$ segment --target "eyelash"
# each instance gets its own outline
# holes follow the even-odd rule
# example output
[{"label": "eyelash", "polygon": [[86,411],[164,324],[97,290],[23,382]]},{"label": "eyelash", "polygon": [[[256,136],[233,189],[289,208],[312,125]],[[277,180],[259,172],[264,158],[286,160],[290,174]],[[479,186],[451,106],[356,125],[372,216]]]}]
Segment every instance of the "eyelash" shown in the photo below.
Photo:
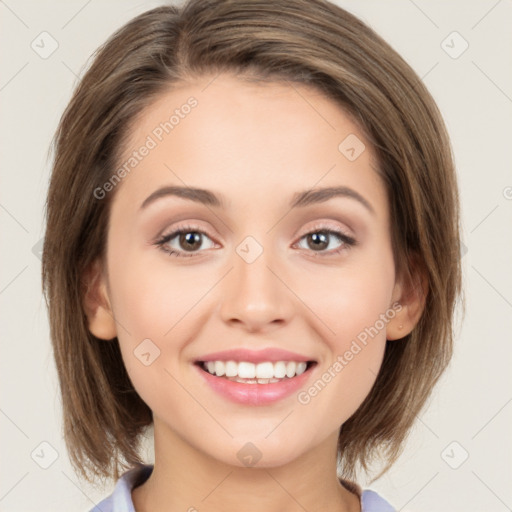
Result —
[{"label": "eyelash", "polygon": [[[347,235],[341,231],[329,229],[324,226],[317,226],[300,238],[300,240],[311,234],[322,233],[336,236],[344,244],[339,248],[329,252],[323,251],[311,251],[314,253],[314,257],[327,257],[336,255],[357,245],[358,242],[352,237]],[[193,252],[188,254],[184,251],[178,251],[171,249],[167,246],[167,243],[179,235],[192,232],[204,235],[211,239],[206,232],[194,226],[186,225],[159,238],[155,243],[157,247],[170,256],[183,257],[190,257],[195,256],[198,252]]]}]

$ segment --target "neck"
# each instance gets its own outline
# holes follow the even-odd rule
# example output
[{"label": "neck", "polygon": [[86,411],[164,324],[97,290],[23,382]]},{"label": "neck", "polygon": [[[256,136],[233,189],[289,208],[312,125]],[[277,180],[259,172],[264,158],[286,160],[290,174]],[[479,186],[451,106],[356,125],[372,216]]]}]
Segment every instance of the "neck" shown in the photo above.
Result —
[{"label": "neck", "polygon": [[246,512],[292,512],[308,510],[322,510],[326,512],[360,512],[360,498],[341,485],[336,474],[336,454],[337,432],[313,450],[284,465],[272,467],[241,467],[223,463],[192,447],[175,433],[162,426],[155,416],[155,465],[150,477],[146,482],[133,490],[132,497],[136,512],[167,512],[207,510],[211,512],[237,512],[242,509]]}]

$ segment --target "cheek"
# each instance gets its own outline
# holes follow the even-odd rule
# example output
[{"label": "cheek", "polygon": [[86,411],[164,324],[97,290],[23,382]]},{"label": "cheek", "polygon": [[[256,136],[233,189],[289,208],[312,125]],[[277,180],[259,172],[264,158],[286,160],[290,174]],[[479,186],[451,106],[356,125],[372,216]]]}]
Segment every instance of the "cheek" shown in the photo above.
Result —
[{"label": "cheek", "polygon": [[[299,397],[299,403],[306,405],[315,403],[314,407],[322,409],[322,415],[331,420],[333,424],[341,424],[353,414],[371,390],[381,366],[386,344],[386,326],[395,315],[395,310],[389,307],[394,285],[394,265],[391,251],[385,255],[381,250],[380,257],[366,258],[347,266],[325,272],[325,269],[318,271],[317,275],[309,274],[302,284],[301,292],[307,299],[307,303],[318,317],[314,320],[316,328],[324,334],[323,338],[328,348],[328,358],[319,369],[316,382]],[[307,288],[307,281],[316,283],[314,288]]]},{"label": "cheek", "polygon": [[[196,336],[205,322],[209,311],[205,311],[207,301],[203,299],[214,286],[217,279],[216,274],[210,270],[200,271],[192,266],[178,267],[166,258],[172,258],[152,250],[147,252],[128,248],[117,252],[113,243],[109,257],[109,277],[112,307],[117,323],[118,337],[125,367],[135,387],[143,399],[150,405],[155,389],[162,388],[162,376],[170,391],[175,388],[174,396],[180,396],[180,391],[175,381],[167,377],[165,371],[175,374],[180,363],[186,358],[185,353],[189,344]],[[148,366],[144,364],[153,360]],[[122,264],[114,263],[122,260]]]},{"label": "cheek", "polygon": [[[166,256],[159,255],[156,262],[151,258],[146,258],[142,252],[132,251],[124,254],[122,265],[111,266],[110,279],[112,294],[112,306],[117,319],[122,323],[135,339],[153,338],[157,340],[163,339],[177,325],[203,294],[201,283],[208,284],[201,280],[191,267],[173,270],[172,263],[166,261]],[[116,257],[112,253],[112,261]]]},{"label": "cheek", "polygon": [[[177,374],[177,369],[183,349],[193,335],[187,315],[194,303],[198,300],[194,293],[187,293],[187,287],[177,282],[158,268],[139,264],[136,258],[125,258],[122,268],[112,272],[110,278],[112,290],[112,307],[117,320],[122,326],[117,328],[119,342],[124,365],[132,383],[140,397],[145,401],[152,410],[157,411],[162,407],[170,407],[174,410],[180,410],[180,403],[187,399],[178,383],[181,379]],[[174,379],[175,374],[178,380]]]},{"label": "cheek", "polygon": [[323,324],[322,330],[333,349],[340,351],[346,350],[352,339],[365,337],[364,333],[371,329],[372,338],[385,337],[386,315],[389,322],[389,310],[394,284],[393,259],[391,253],[383,254],[381,250],[380,256],[368,254],[360,258],[354,258],[345,264],[324,268],[311,266],[308,272],[304,272],[296,284],[297,293],[316,315],[318,325]]}]

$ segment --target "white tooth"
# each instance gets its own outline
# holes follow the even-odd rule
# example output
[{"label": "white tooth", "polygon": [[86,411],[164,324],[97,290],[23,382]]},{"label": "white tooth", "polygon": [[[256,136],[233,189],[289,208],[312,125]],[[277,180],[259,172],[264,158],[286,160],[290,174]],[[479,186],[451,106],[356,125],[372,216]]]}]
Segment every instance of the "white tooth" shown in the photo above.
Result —
[{"label": "white tooth", "polygon": [[245,379],[237,377],[233,378],[228,379],[230,380],[245,384],[257,384],[257,379]]},{"label": "white tooth", "polygon": [[225,367],[225,363],[222,361],[216,361],[214,366],[215,370],[215,374],[218,376],[223,376],[225,373],[226,372]]},{"label": "white tooth", "polygon": [[297,364],[296,373],[297,375],[301,375],[306,370],[307,364],[306,362],[300,362]]},{"label": "white tooth", "polygon": [[274,377],[274,365],[270,362],[264,362],[256,365],[256,377],[260,379],[269,379]]},{"label": "white tooth", "polygon": [[228,377],[233,377],[237,376],[238,372],[238,364],[234,361],[227,361],[225,365],[225,375]]},{"label": "white tooth", "polygon": [[286,372],[286,376],[290,378],[294,377],[295,376],[296,368],[296,363],[292,361],[287,363]]},{"label": "white tooth", "polygon": [[275,382],[285,377],[292,378],[305,372],[307,366],[307,362],[279,361],[274,363],[270,362],[264,362],[256,364],[244,361],[238,362],[231,360],[229,361],[208,361],[203,364],[203,368],[212,374],[220,377],[225,376],[229,378],[234,377],[247,380],[240,381],[245,383],[249,379],[255,379],[250,383],[257,383],[259,378],[264,383]]},{"label": "white tooth", "polygon": [[267,378],[258,378],[257,380],[259,384],[267,384],[269,383],[269,379]]},{"label": "white tooth", "polygon": [[254,363],[246,362],[239,362],[238,365],[238,376],[241,378],[253,379],[256,375],[256,368]]},{"label": "white tooth", "polygon": [[286,374],[286,363],[282,361],[281,361],[274,363],[274,377],[277,378],[284,378]]}]

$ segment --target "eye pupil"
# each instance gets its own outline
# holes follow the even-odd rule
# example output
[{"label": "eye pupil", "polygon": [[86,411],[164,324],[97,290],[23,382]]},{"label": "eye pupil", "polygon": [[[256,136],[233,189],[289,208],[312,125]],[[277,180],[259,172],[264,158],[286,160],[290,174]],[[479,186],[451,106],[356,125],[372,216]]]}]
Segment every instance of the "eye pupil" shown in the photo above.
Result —
[{"label": "eye pupil", "polygon": [[322,249],[328,246],[328,236],[323,232],[319,232],[317,233],[313,233],[309,235],[310,239],[316,242],[310,247],[316,249],[320,248]]},{"label": "eye pupil", "polygon": [[196,232],[186,232],[188,233],[183,233],[180,237],[180,243],[183,247],[187,247],[187,246],[192,249],[196,249],[199,247],[194,247],[194,243],[195,244],[200,247],[201,239],[201,234]]}]

